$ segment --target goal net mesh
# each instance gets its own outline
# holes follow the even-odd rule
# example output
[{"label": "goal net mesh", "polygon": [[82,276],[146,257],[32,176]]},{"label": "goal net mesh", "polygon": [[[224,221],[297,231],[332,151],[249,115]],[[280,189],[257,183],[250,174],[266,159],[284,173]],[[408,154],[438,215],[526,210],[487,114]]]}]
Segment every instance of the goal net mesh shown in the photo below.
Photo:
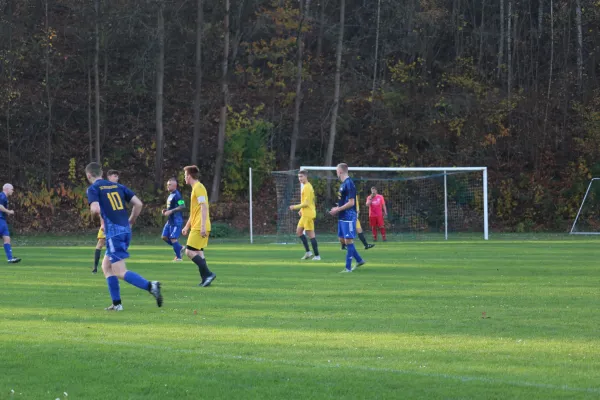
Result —
[{"label": "goal net mesh", "polygon": [[[411,172],[405,171],[350,171],[350,175],[356,185],[359,208],[359,220],[366,233],[370,232],[368,208],[365,203],[374,186],[385,199],[388,215],[384,220],[389,240],[416,239],[444,239],[446,231],[446,220],[448,233],[484,233],[483,182],[483,171],[450,171],[446,172],[428,171]],[[272,172],[277,194],[277,241],[283,243],[296,242],[295,232],[299,216],[297,211],[290,211],[288,206],[300,203],[301,187],[297,177],[298,170]],[[340,183],[334,171],[308,170],[308,178],[315,190],[317,213],[315,228],[317,235],[330,234],[333,240],[337,232],[337,217],[333,217],[327,213],[336,203]]]}]

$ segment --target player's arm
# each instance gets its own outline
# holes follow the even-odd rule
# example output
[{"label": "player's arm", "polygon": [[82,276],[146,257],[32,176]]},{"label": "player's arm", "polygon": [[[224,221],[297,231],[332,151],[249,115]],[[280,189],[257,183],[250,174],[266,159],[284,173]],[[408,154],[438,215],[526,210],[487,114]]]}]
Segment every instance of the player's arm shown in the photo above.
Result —
[{"label": "player's arm", "polygon": [[367,197],[366,205],[370,207],[370,206],[372,202],[373,195],[372,194]]},{"label": "player's arm", "polygon": [[135,195],[131,198],[130,203],[132,206],[132,210],[131,214],[129,218],[129,224],[132,225],[134,224],[142,210],[143,206],[143,205],[142,201]]},{"label": "player's arm", "polygon": [[98,201],[93,201],[95,202],[90,203],[90,211],[92,215],[100,215],[100,206]]},{"label": "player's arm", "polygon": [[10,215],[14,215],[14,211],[10,210],[9,210],[2,205],[0,205],[0,211],[6,213]]},{"label": "player's arm", "polygon": [[387,216],[388,212],[387,211],[385,200],[382,195],[382,197],[383,211],[385,216]]},{"label": "player's arm", "polygon": [[163,215],[168,216],[176,212],[184,211],[185,207],[186,209],[184,199],[183,201],[182,199],[178,201],[178,205],[176,208],[169,210],[165,210],[163,213]]},{"label": "player's arm", "polygon": [[206,234],[206,222],[208,218],[208,210],[207,203],[203,202],[204,203],[200,203],[202,222],[201,225],[201,236],[205,236]]},{"label": "player's arm", "polygon": [[186,224],[182,230],[182,234],[186,237],[191,226],[192,216],[190,215],[188,219]]}]

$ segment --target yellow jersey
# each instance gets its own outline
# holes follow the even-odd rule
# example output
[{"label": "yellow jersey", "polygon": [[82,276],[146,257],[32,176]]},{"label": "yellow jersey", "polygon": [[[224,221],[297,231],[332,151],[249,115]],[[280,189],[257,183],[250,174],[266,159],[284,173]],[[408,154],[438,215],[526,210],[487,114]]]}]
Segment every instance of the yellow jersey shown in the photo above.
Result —
[{"label": "yellow jersey", "polygon": [[308,182],[304,184],[301,193],[301,202],[303,207],[301,209],[303,217],[316,218],[315,196],[313,186]]},{"label": "yellow jersey", "polygon": [[209,207],[207,191],[205,187],[202,183],[198,182],[192,187],[190,206],[191,230],[200,231],[202,226],[202,219],[201,208],[200,204],[205,204],[207,211],[207,218],[205,228],[207,232],[211,230],[211,226],[209,212]]}]

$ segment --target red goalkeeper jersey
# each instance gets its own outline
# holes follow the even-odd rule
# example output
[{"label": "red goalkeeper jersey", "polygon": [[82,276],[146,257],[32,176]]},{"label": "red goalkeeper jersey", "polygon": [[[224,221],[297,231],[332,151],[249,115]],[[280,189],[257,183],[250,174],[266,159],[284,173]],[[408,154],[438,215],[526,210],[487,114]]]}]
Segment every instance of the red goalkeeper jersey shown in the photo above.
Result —
[{"label": "red goalkeeper jersey", "polygon": [[379,194],[378,194],[374,196],[370,195],[371,203],[369,207],[369,216],[372,217],[376,217],[383,216],[383,207],[385,204],[385,200],[383,196]]}]

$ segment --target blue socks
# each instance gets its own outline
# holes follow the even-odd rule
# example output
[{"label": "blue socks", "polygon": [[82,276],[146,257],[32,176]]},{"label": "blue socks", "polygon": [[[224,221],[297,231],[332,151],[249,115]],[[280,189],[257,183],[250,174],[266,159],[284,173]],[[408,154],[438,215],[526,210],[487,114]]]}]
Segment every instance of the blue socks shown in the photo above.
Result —
[{"label": "blue socks", "polygon": [[128,271],[125,273],[124,280],[127,282],[141,289],[145,290],[149,290],[150,285],[148,281],[144,278],[136,273],[132,271]]},{"label": "blue socks", "polygon": [[4,250],[6,254],[7,258],[9,261],[13,258],[12,252],[11,245],[7,243],[5,244],[4,245]]},{"label": "blue socks", "polygon": [[119,304],[121,303],[120,292],[119,279],[115,276],[111,276],[107,278],[107,282],[109,290],[110,295],[113,302],[113,304]]},{"label": "blue socks", "polygon": [[356,250],[354,243],[350,244],[347,244],[346,247],[347,251],[346,260],[346,268],[347,270],[351,270],[352,260],[352,258],[355,258],[358,263],[363,262],[363,260]]},{"label": "blue socks", "polygon": [[182,248],[183,248],[179,242],[175,242],[171,244],[173,247],[175,254],[178,259],[181,259],[181,252]]},{"label": "blue socks", "polygon": [[164,242],[170,246],[173,246],[173,242],[172,244],[169,238],[166,239],[164,239]]}]

